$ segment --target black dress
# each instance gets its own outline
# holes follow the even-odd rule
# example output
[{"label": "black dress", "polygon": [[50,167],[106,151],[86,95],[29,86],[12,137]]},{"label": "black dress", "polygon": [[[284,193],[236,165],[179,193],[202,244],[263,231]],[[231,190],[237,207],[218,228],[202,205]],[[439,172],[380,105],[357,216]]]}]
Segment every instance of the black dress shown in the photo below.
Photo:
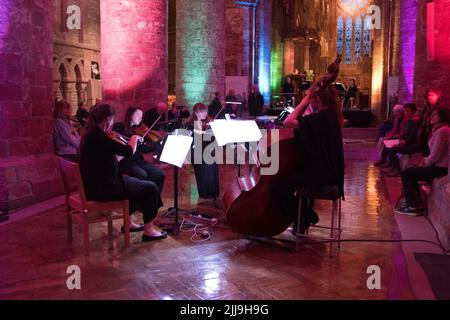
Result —
[{"label": "black dress", "polygon": [[264,104],[264,99],[262,95],[258,92],[258,93],[253,92],[249,97],[248,102],[249,112],[250,116],[258,116],[262,115],[263,108]]},{"label": "black dress", "polygon": [[[194,133],[194,141],[192,146],[191,155],[192,155],[191,162],[193,166],[196,179],[197,187],[200,198],[218,198],[220,190],[219,187],[219,172],[218,167],[216,163],[209,164],[205,163],[203,155],[205,148],[211,144],[216,144],[214,137],[209,137],[208,139],[204,139],[206,134],[201,134]],[[193,123],[187,125],[188,129],[193,130]],[[208,130],[206,135],[210,135],[212,134],[211,130]],[[196,152],[197,154],[201,151],[201,158],[200,156],[196,158]],[[197,144],[201,141],[201,145]],[[200,162],[196,163],[198,159]]]},{"label": "black dress", "polygon": [[94,201],[111,201],[129,199],[130,207],[130,214],[139,209],[143,214],[145,223],[152,221],[156,215],[161,202],[159,191],[155,183],[147,181],[143,181],[133,177],[127,176],[122,177],[120,173],[116,155],[127,157],[131,157],[133,153],[131,147],[119,143],[109,138],[100,128],[96,127],[84,134],[80,144],[80,169],[87,199]]}]

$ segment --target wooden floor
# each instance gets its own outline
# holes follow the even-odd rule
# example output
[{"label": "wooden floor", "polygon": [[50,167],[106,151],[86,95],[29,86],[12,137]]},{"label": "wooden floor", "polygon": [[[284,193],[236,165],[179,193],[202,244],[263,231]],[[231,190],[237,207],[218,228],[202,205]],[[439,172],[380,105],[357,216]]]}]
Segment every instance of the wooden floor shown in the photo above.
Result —
[{"label": "wooden floor", "polygon": [[[123,250],[123,238],[120,233],[121,222],[115,223],[115,236],[111,241],[106,237],[107,227],[101,224],[91,227],[91,240],[92,252],[89,258],[83,257],[80,227],[76,226],[73,245],[67,242],[63,207],[40,214],[29,219],[0,227],[0,299],[413,299],[400,246],[392,243],[354,242],[343,242],[340,254],[328,259],[328,244],[311,244],[301,246],[299,252],[292,252],[276,246],[250,241],[230,231],[223,221],[222,211],[206,206],[192,207],[210,212],[220,219],[218,225],[212,228],[212,240],[200,243],[190,242],[191,233],[185,233],[160,241],[140,243],[141,233],[132,234],[132,245],[128,250]],[[346,178],[346,200],[342,205],[343,215],[344,239],[398,239],[399,236],[383,180],[376,169],[367,161],[347,159]],[[194,178],[190,178],[190,170],[184,170],[181,175],[183,185],[181,199],[183,208],[196,201],[197,197]],[[81,290],[67,290],[67,266],[76,264],[81,267]],[[369,275],[365,272],[370,265],[378,265],[381,269],[381,290],[369,290],[365,284]],[[236,167],[226,166],[220,170],[222,193],[236,173]],[[169,172],[164,192],[165,206],[171,206],[173,178]],[[318,207],[321,221],[326,222],[329,206],[320,202]]]}]

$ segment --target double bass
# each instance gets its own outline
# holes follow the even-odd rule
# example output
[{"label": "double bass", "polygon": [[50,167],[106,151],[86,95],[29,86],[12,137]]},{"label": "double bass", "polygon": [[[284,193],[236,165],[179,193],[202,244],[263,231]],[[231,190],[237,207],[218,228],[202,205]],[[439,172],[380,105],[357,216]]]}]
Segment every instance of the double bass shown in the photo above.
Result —
[{"label": "double bass", "polygon": [[[282,213],[278,205],[272,198],[270,188],[273,180],[282,178],[298,170],[300,159],[300,154],[296,142],[293,129],[284,128],[279,130],[279,137],[272,140],[272,134],[268,135],[267,140],[263,139],[262,141],[267,141],[267,148],[263,148],[261,143],[258,144],[260,155],[265,149],[267,153],[272,154],[272,150],[279,149],[279,171],[274,175],[262,175],[261,171],[265,166],[259,165],[253,166],[250,172],[247,176],[237,177],[228,188],[223,197],[223,205],[226,215],[226,221],[233,231],[243,234],[255,236],[273,236],[279,234],[288,228],[292,221]],[[339,72],[340,57],[338,57],[333,64],[329,65],[327,74],[318,82],[312,87],[308,97],[314,97],[321,90],[326,90],[335,80]]]}]

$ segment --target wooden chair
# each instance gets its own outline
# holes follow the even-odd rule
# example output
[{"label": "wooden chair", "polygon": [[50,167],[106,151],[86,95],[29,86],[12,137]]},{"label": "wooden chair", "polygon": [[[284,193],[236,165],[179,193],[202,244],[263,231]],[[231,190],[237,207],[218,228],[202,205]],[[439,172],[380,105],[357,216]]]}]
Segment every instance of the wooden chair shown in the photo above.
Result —
[{"label": "wooden chair", "polygon": [[[111,239],[113,232],[113,220],[123,219],[124,231],[124,246],[129,248],[130,238],[129,232],[130,226],[129,205],[128,200],[112,201],[107,202],[89,201],[86,198],[85,192],[78,164],[69,161],[59,157],[58,159],[60,170],[64,185],[66,205],[66,211],[68,239],[72,243],[72,218],[78,218],[81,222],[83,233],[84,251],[85,255],[89,255],[89,224],[108,221],[108,233]],[[71,192],[70,183],[74,178],[77,188],[77,192]]]}]

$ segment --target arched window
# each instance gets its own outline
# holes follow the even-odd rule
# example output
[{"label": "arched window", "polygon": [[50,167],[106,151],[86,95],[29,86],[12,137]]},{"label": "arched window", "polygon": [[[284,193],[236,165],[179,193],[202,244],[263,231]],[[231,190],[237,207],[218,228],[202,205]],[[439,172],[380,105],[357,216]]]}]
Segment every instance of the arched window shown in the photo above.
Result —
[{"label": "arched window", "polygon": [[353,22],[351,16],[346,19],[345,39],[345,54],[344,63],[347,64],[351,64],[352,60],[352,36],[353,26]]},{"label": "arched window", "polygon": [[357,16],[355,23],[355,27],[354,44],[354,63],[356,64],[361,54],[361,47],[362,27],[362,21],[360,16]]},{"label": "arched window", "polygon": [[67,71],[64,65],[64,64],[61,63],[61,65],[59,67],[60,84],[59,86],[60,96],[65,100],[67,100],[68,95],[67,94]]},{"label": "arched window", "polygon": [[340,15],[337,20],[337,54],[342,55],[343,53],[343,48],[344,42],[343,44],[344,34],[344,24],[343,19]]},{"label": "arched window", "polygon": [[364,29],[363,48],[363,52],[364,56],[368,56],[370,55],[371,47],[371,38],[370,33],[371,33],[370,29],[371,19],[369,16],[366,16],[364,23]]}]

